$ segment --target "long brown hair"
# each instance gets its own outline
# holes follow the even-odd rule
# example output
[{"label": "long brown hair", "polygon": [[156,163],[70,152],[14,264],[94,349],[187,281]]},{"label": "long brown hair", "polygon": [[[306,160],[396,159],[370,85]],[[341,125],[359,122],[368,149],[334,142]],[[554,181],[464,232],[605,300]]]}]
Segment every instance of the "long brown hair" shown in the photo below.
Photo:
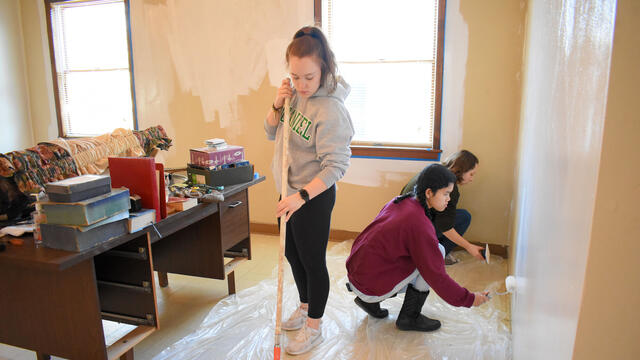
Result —
[{"label": "long brown hair", "polygon": [[460,150],[447,158],[442,164],[455,174],[458,184],[462,179],[463,174],[473,169],[479,162],[478,158],[474,154],[467,150]]},{"label": "long brown hair", "polygon": [[330,47],[326,38],[320,29],[316,27],[306,26],[297,31],[294,35],[292,41],[288,46],[286,52],[286,60],[289,65],[290,56],[300,57],[314,56],[320,61],[321,73],[320,84],[326,88],[331,93],[336,90],[337,85],[336,78],[337,67],[334,54]]}]

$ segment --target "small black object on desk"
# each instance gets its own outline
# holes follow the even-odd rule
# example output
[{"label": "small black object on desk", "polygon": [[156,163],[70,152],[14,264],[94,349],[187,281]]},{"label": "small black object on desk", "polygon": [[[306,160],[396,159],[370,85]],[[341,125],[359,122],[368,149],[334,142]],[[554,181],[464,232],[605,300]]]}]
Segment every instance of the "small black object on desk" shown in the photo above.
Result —
[{"label": "small black object on desk", "polygon": [[134,194],[129,196],[130,200],[130,212],[137,212],[141,210],[142,208],[142,200],[140,196],[136,194]]}]

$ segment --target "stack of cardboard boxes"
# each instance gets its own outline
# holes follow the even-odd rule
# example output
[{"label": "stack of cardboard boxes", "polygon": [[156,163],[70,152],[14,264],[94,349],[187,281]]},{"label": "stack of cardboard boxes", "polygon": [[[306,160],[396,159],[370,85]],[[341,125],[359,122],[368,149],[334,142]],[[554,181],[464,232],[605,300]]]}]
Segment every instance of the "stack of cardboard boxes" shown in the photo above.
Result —
[{"label": "stack of cardboard boxes", "polygon": [[122,235],[128,232],[128,223],[130,203],[128,189],[124,188],[116,189],[111,188],[110,176],[84,175],[46,184],[47,197],[37,204],[44,214],[44,220],[40,227],[43,246],[71,251],[82,251],[114,237]]},{"label": "stack of cardboard boxes", "polygon": [[210,186],[220,186],[231,185],[251,181],[253,177],[253,165],[244,158],[244,147],[225,144],[220,146],[220,142],[214,144],[213,140],[222,140],[220,139],[207,140],[207,147],[197,148],[190,150],[190,162],[187,169],[188,176],[193,179],[195,176],[197,180],[193,183],[203,183]]}]

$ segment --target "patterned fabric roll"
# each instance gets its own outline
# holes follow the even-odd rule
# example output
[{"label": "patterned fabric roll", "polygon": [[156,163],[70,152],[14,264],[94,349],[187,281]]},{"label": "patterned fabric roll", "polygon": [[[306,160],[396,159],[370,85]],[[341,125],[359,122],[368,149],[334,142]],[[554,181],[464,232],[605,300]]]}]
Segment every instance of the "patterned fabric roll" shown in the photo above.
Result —
[{"label": "patterned fabric roll", "polygon": [[112,133],[90,138],[57,139],[41,143],[34,147],[25,150],[15,151],[0,155],[0,214],[7,214],[11,217],[25,208],[30,202],[28,194],[43,191],[46,183],[85,174],[101,174],[108,168],[108,156],[148,156],[157,150],[168,150],[172,141],[161,126],[155,126],[141,131],[121,129],[117,129]]}]

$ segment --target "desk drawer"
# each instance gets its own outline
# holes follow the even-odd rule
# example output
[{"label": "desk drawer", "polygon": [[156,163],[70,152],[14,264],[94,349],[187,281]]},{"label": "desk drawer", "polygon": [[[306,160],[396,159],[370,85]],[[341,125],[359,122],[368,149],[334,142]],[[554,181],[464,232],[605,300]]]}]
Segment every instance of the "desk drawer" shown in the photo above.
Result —
[{"label": "desk drawer", "polygon": [[224,202],[220,204],[220,215],[222,242],[222,251],[227,250],[239,242],[249,237],[249,212],[247,191],[245,190],[229,197]]},{"label": "desk drawer", "polygon": [[127,323],[134,325],[145,325],[157,327],[157,310],[154,285],[154,275],[152,267],[152,259],[151,248],[147,233],[143,233],[141,236],[99,255],[94,258],[94,266],[101,311],[103,319]]}]

